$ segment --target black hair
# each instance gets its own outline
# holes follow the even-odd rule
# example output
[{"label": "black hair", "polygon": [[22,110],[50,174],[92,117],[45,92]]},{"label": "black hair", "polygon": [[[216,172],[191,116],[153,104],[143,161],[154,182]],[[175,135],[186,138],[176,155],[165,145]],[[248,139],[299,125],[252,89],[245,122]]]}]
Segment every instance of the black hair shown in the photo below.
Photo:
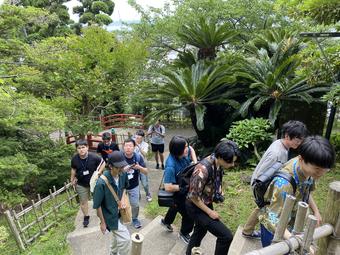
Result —
[{"label": "black hair", "polygon": [[105,140],[109,140],[113,137],[111,137],[111,133],[109,132],[104,132],[102,135],[102,139]]},{"label": "black hair", "polygon": [[145,135],[144,131],[142,130],[137,130],[136,135],[144,137]]},{"label": "black hair", "polygon": [[84,146],[82,145],[87,146],[88,146],[88,144],[87,140],[83,139],[80,139],[76,141],[75,145],[76,149],[78,146]]},{"label": "black hair", "polygon": [[223,140],[216,146],[214,150],[214,154],[217,159],[220,158],[226,162],[229,163],[233,162],[234,155],[235,156],[240,157],[240,152],[236,143],[230,140]]},{"label": "black hair", "polygon": [[125,145],[127,143],[131,143],[129,142],[133,143],[134,146],[136,146],[136,144],[135,140],[131,139],[133,138],[127,138],[129,139],[125,139],[123,144]]},{"label": "black hair", "polygon": [[303,139],[308,136],[308,131],[304,123],[295,120],[291,120],[285,123],[284,123],[281,129],[281,138],[284,138],[286,134],[288,135],[290,139],[299,138],[299,139]]},{"label": "black hair", "polygon": [[177,136],[172,137],[172,138],[169,144],[169,148],[170,154],[171,154],[177,158],[178,158],[183,155],[185,148],[188,143],[187,139],[184,137],[176,135]]},{"label": "black hair", "polygon": [[299,154],[303,159],[305,163],[309,163],[316,166],[323,168],[330,168],[334,165],[335,161],[335,151],[333,147],[328,140],[320,136],[310,136],[306,138],[305,138],[299,148]]}]

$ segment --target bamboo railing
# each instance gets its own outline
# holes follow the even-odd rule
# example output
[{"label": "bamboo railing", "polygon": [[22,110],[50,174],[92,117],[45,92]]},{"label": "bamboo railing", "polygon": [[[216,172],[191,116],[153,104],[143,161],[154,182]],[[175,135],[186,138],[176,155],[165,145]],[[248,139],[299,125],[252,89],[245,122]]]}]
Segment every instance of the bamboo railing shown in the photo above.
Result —
[{"label": "bamboo railing", "polygon": [[[304,224],[308,205],[305,203],[299,203],[292,236],[287,240],[283,240],[283,235],[288,223],[287,219],[290,215],[294,204],[295,198],[291,196],[287,196],[277,228],[273,240],[273,244],[267,247],[247,253],[246,255],[278,255],[289,254],[294,252],[301,255],[310,254],[310,250],[312,243],[320,239],[322,240],[316,250],[316,254],[321,255],[336,255],[340,254],[340,180],[329,184],[329,189],[324,216],[324,221],[326,224],[316,228],[317,220],[313,215],[308,215],[306,224]],[[304,226],[304,232],[302,232]]]},{"label": "bamboo railing", "polygon": [[[45,233],[46,231],[57,223],[59,219],[59,212],[61,207],[67,204],[71,207],[75,206],[73,203],[77,195],[73,188],[72,184],[68,182],[65,182],[63,187],[57,190],[54,185],[53,190],[49,189],[50,194],[42,199],[39,193],[36,201],[31,200],[31,205],[25,208],[20,204],[20,211],[10,210],[5,211],[5,215],[9,226],[17,244],[20,250],[25,250],[27,246],[36,240],[41,235]],[[66,193],[66,198],[61,198],[61,193]]]}]

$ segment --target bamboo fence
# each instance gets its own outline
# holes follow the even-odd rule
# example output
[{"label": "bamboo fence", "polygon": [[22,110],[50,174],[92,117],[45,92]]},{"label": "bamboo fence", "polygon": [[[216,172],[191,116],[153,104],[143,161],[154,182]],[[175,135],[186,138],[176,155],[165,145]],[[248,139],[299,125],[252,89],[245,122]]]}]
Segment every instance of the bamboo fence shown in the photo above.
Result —
[{"label": "bamboo fence", "polygon": [[[58,220],[60,220],[60,211],[63,206],[67,204],[69,207],[73,207],[77,195],[71,183],[69,181],[65,182],[63,187],[57,190],[55,186],[53,186],[53,191],[49,190],[50,195],[43,198],[42,199],[39,193],[36,201],[31,200],[31,205],[25,208],[20,204],[20,212],[13,209],[5,211],[6,218],[12,233],[20,250],[25,250],[27,246],[34,242],[37,238],[45,233],[48,229],[57,224]],[[62,196],[60,195],[66,192],[66,196]]]}]

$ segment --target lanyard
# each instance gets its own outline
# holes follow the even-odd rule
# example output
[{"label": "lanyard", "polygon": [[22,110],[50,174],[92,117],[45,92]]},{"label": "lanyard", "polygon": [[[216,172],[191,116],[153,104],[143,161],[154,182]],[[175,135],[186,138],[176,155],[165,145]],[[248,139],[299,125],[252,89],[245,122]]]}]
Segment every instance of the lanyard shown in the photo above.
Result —
[{"label": "lanyard", "polygon": [[79,155],[78,154],[82,168],[83,171],[86,171],[87,169],[89,154],[86,159],[85,164],[83,164],[83,160],[81,159]]},{"label": "lanyard", "polygon": [[[313,182],[314,181],[310,178],[309,178],[303,183],[300,184],[300,182],[298,176],[297,171],[300,171],[300,166],[296,167],[297,163],[297,160],[295,160],[293,166],[294,178],[298,188],[299,188],[300,192],[302,195],[302,199],[304,202],[308,202],[309,196],[309,191],[311,186]],[[308,188],[304,189],[304,187],[305,186]],[[305,191],[308,191],[306,195]]]}]

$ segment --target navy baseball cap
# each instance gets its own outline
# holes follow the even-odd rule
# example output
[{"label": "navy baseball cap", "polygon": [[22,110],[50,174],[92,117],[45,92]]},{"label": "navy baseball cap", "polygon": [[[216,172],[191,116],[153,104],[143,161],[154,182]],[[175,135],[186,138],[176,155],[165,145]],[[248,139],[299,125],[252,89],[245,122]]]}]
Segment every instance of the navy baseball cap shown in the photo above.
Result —
[{"label": "navy baseball cap", "polygon": [[108,164],[114,166],[112,167],[122,168],[128,166],[128,163],[126,161],[124,156],[122,152],[118,151],[113,151],[108,157]]}]

